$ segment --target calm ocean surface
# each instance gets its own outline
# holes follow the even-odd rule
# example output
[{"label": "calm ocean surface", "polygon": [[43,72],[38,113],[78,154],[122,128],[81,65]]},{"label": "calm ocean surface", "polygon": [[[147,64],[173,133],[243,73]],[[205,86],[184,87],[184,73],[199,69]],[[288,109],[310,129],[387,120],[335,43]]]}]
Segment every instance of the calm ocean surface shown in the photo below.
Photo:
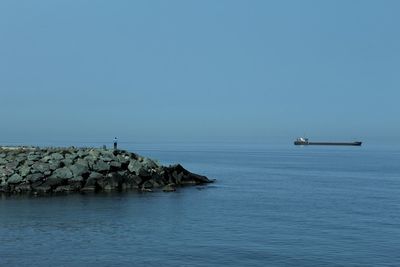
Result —
[{"label": "calm ocean surface", "polygon": [[0,266],[229,266],[400,266],[400,149],[390,149],[382,147],[320,147],[217,145],[146,145],[122,144],[126,149],[158,159],[164,164],[180,162],[189,170],[217,179],[217,183],[208,186],[181,189],[175,193],[122,193],[44,197],[1,197],[0,202]]}]

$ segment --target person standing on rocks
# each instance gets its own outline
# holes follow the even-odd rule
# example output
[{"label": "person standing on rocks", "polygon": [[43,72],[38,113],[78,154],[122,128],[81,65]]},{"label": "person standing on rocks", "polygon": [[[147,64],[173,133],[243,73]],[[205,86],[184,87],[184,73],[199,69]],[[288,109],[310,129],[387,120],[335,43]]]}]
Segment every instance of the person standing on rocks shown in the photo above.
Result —
[{"label": "person standing on rocks", "polygon": [[113,146],[114,144],[114,150],[117,150],[117,141],[118,141],[117,137],[114,137]]}]

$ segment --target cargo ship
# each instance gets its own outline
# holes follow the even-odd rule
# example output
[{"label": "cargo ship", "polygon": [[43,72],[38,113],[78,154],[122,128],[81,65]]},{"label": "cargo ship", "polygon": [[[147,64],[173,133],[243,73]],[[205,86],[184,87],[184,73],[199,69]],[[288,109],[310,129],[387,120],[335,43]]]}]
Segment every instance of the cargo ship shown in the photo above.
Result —
[{"label": "cargo ship", "polygon": [[361,146],[362,142],[358,141],[352,142],[310,142],[308,138],[304,138],[300,137],[302,138],[298,138],[294,141],[294,145],[318,145],[337,146]]}]

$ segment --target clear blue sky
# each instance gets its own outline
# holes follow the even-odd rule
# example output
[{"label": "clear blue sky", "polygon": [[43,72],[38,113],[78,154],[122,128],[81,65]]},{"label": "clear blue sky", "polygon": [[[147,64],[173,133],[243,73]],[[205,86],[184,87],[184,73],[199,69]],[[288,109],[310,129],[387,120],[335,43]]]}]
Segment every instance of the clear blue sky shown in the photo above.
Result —
[{"label": "clear blue sky", "polygon": [[166,140],[201,141],[291,139],[303,134],[321,139],[394,139],[400,135],[400,1],[283,1],[185,0],[119,1],[1,0],[0,5],[0,107],[1,120],[0,142],[33,142],[47,140],[111,140],[115,136],[127,141]]}]

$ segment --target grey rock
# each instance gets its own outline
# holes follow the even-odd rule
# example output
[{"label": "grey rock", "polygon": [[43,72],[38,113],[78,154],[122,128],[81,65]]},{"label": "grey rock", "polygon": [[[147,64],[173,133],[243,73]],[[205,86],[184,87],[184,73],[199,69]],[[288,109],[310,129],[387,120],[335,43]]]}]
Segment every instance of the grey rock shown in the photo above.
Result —
[{"label": "grey rock", "polygon": [[150,181],[145,181],[142,185],[142,189],[150,189],[154,187],[153,183]]},{"label": "grey rock", "polygon": [[124,171],[117,171],[118,175],[120,175],[122,177],[126,177],[131,174],[126,170],[122,170]]},{"label": "grey rock", "polygon": [[121,168],[121,163],[116,161],[111,161],[110,164],[110,168],[115,169],[113,170],[117,170]]},{"label": "grey rock", "polygon": [[7,182],[10,184],[15,184],[19,183],[24,179],[18,174],[13,174],[12,176],[8,178]]},{"label": "grey rock", "polygon": [[68,158],[65,159],[61,161],[64,166],[69,166],[73,164],[73,160]]},{"label": "grey rock", "polygon": [[155,187],[160,187],[165,185],[168,184],[168,181],[165,180],[163,175],[161,175],[158,173],[153,173],[151,176],[151,180],[152,180]]},{"label": "grey rock", "polygon": [[32,161],[36,161],[40,159],[41,157],[39,154],[32,153],[28,154],[27,159],[27,160]]},{"label": "grey rock", "polygon": [[117,157],[116,161],[120,162],[122,164],[129,164],[130,160],[131,159],[127,156],[119,155],[117,155]]},{"label": "grey rock", "polygon": [[50,170],[50,165],[46,163],[39,162],[32,164],[32,168],[35,172],[39,172],[43,173],[49,170]]},{"label": "grey rock", "polygon": [[21,192],[28,192],[32,190],[32,189],[29,183],[24,183],[20,184],[16,186],[15,187],[14,189],[15,191],[20,193]]},{"label": "grey rock", "polygon": [[18,157],[16,157],[13,161],[19,165],[19,166],[24,162],[26,161],[26,158]]},{"label": "grey rock", "polygon": [[67,159],[69,159],[73,161],[79,156],[75,153],[68,153],[70,154],[66,154],[65,157]]},{"label": "grey rock", "polygon": [[7,177],[12,175],[15,172],[11,169],[7,168],[3,166],[2,167],[4,168],[0,168],[0,177],[4,177],[8,176]]},{"label": "grey rock", "polygon": [[43,178],[44,178],[43,174],[39,173],[33,173],[35,174],[30,174],[26,176],[26,180],[30,181],[31,182],[35,182]]},{"label": "grey rock", "polygon": [[175,181],[179,181],[179,184],[186,185],[204,184],[213,182],[214,181],[208,179],[207,177],[192,173],[183,168],[180,164],[176,164],[178,165],[171,166],[167,168],[166,169],[167,172],[172,174],[171,175]]},{"label": "grey rock", "polygon": [[189,180],[184,180],[180,182],[180,185],[196,185],[201,183],[198,183],[198,182],[194,180],[191,180],[187,179]]},{"label": "grey rock", "polygon": [[69,168],[65,167],[57,169],[56,169],[53,173],[50,178],[56,178],[69,179],[73,177],[73,174]]},{"label": "grey rock", "polygon": [[104,190],[112,190],[119,189],[121,184],[123,180],[121,176],[120,176],[116,173],[111,173],[107,175],[105,179],[98,180],[97,182],[100,188]]},{"label": "grey rock", "polygon": [[162,188],[162,191],[167,192],[172,192],[176,191],[176,189],[174,185],[173,184],[169,184],[165,186]]},{"label": "grey rock", "polygon": [[101,153],[97,150],[90,150],[88,154],[91,156],[95,158],[99,158],[100,154]]},{"label": "grey rock", "polygon": [[114,151],[115,150],[102,150],[101,153],[103,156],[109,157],[113,159],[115,158]]},{"label": "grey rock", "polygon": [[56,187],[54,190],[55,193],[67,192],[74,191],[73,188],[69,185],[63,185]]},{"label": "grey rock", "polygon": [[105,162],[111,162],[113,159],[111,157],[105,156],[100,156],[100,160],[104,161]]},{"label": "grey rock", "polygon": [[106,171],[110,170],[110,165],[103,161],[99,160],[93,167],[94,170],[98,172]]},{"label": "grey rock", "polygon": [[49,186],[53,188],[57,186],[64,185],[66,180],[65,178],[51,176],[47,178],[48,179],[44,181],[43,186]]},{"label": "grey rock", "polygon": [[93,169],[96,161],[96,158],[92,156],[89,155],[84,158],[84,159],[87,163],[90,169]]},{"label": "grey rock", "polygon": [[51,155],[51,159],[55,161],[58,161],[64,159],[64,156],[62,154],[58,153],[54,153],[52,154]]},{"label": "grey rock", "polygon": [[7,182],[3,181],[0,183],[0,192],[8,192],[10,191],[10,187]]},{"label": "grey rock", "polygon": [[72,172],[74,178],[75,177],[81,176],[88,173],[89,171],[89,169],[86,163],[86,165],[76,164],[74,164],[69,167],[69,168]]},{"label": "grey rock", "polygon": [[42,179],[40,179],[34,182],[30,182],[32,189],[35,191],[37,187],[41,186],[44,182]]},{"label": "grey rock", "polygon": [[97,182],[98,179],[89,177],[86,182],[85,185],[85,187],[92,186],[96,186]]},{"label": "grey rock", "polygon": [[68,183],[69,181],[69,183],[82,182],[84,181],[84,178],[81,176],[74,176],[73,178],[69,179]]},{"label": "grey rock", "polygon": [[5,169],[14,170],[18,167],[19,163],[19,162],[12,161],[14,162],[9,162],[5,165],[6,167],[7,168]]},{"label": "grey rock", "polygon": [[26,177],[30,172],[31,169],[30,166],[24,165],[19,168],[19,173],[22,177]]},{"label": "grey rock", "polygon": [[89,178],[94,179],[100,179],[104,177],[104,175],[100,173],[96,172],[91,172],[89,176]]},{"label": "grey rock", "polygon": [[56,192],[79,191],[114,190],[137,189],[144,191],[150,191],[154,188],[161,188],[165,191],[174,191],[176,186],[201,184],[211,182],[207,177],[191,173],[179,165],[164,167],[154,160],[121,150],[93,149],[79,149],[73,147],[69,148],[50,148],[46,149],[34,148],[23,148],[15,150],[0,150],[0,192],[23,192],[31,190],[35,192]]},{"label": "grey rock", "polygon": [[141,163],[139,161],[135,160],[131,160],[128,166],[128,170],[132,173],[136,173],[134,174],[138,175],[140,171],[143,167]]},{"label": "grey rock", "polygon": [[82,188],[83,184],[82,181],[79,181],[71,182],[71,180],[69,180],[69,184],[68,184],[70,187],[72,191],[78,191]]},{"label": "grey rock", "polygon": [[25,165],[31,166],[36,162],[28,160],[26,162],[25,160]]},{"label": "grey rock", "polygon": [[77,156],[80,158],[86,157],[88,154],[88,152],[83,150],[79,150],[77,153]]},{"label": "grey rock", "polygon": [[159,164],[158,164],[154,161],[149,158],[143,158],[142,164],[147,168],[155,168],[159,167]]},{"label": "grey rock", "polygon": [[[99,179],[98,178],[90,177],[86,180],[85,186],[84,184],[84,188],[86,188],[89,190],[95,190],[99,187],[98,184]],[[84,189],[82,190],[86,191]]]},{"label": "grey rock", "polygon": [[177,184],[180,184],[184,175],[181,171],[181,173],[177,173],[177,171],[174,171],[172,174],[172,176],[175,180]]},{"label": "grey rock", "polygon": [[41,185],[39,186],[34,188],[35,191],[39,193],[44,194],[51,192],[51,186],[45,185]]},{"label": "grey rock", "polygon": [[142,178],[136,175],[128,175],[125,179],[127,183],[131,184],[135,184],[138,185],[142,184],[143,181]]},{"label": "grey rock", "polygon": [[84,159],[77,159],[76,163],[74,164],[78,164],[84,166],[89,167],[89,166],[88,162]]},{"label": "grey rock", "polygon": [[60,161],[55,161],[51,160],[50,162],[49,160],[49,165],[48,165],[50,170],[54,171],[55,170],[59,168],[61,164],[60,165]]},{"label": "grey rock", "polygon": [[48,162],[53,158],[51,156],[47,155],[43,157],[40,161],[44,162]]},{"label": "grey rock", "polygon": [[96,191],[97,187],[93,185],[94,186],[90,185],[92,186],[86,186],[86,185],[79,191],[84,192],[92,192]]}]

